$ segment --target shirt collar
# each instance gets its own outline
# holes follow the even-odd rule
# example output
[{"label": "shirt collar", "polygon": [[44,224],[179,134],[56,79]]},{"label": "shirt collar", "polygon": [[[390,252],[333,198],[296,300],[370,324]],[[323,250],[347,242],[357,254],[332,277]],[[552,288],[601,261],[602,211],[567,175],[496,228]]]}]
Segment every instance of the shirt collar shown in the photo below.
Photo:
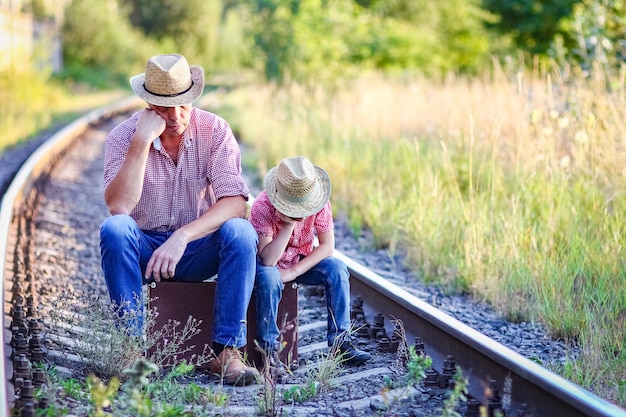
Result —
[{"label": "shirt collar", "polygon": [[[160,151],[162,148],[160,137],[156,137],[158,138],[154,139],[153,144],[155,150]],[[191,141],[185,131],[183,135],[185,148],[188,149],[191,145]]]}]

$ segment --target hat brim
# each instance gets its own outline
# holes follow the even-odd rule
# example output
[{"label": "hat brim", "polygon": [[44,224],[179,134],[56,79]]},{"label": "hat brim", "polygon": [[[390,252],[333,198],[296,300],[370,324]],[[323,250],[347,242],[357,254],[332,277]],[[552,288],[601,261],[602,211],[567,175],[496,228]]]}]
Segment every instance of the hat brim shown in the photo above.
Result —
[{"label": "hat brim", "polygon": [[173,107],[187,105],[192,103],[202,95],[204,90],[204,72],[202,66],[190,65],[191,78],[193,82],[193,85],[190,90],[180,95],[172,97],[168,97],[158,96],[150,93],[144,88],[145,73],[134,76],[130,78],[130,83],[133,90],[137,96],[148,103],[159,106]]},{"label": "hat brim", "polygon": [[314,194],[305,202],[301,202],[295,203],[287,200],[279,194],[276,185],[277,180],[278,166],[269,170],[264,179],[264,187],[270,201],[275,208],[283,214],[292,218],[304,218],[318,213],[326,204],[330,198],[331,190],[331,186],[330,179],[326,171],[319,167],[315,166],[318,186]]}]

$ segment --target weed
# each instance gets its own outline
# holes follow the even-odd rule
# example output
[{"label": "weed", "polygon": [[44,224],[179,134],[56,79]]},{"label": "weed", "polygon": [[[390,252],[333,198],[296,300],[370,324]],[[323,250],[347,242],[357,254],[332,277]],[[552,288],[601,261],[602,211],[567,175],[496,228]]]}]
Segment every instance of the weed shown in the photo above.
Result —
[{"label": "weed", "polygon": [[94,408],[93,417],[102,417],[107,415],[104,410],[106,408],[111,407],[112,403],[117,396],[120,385],[119,379],[115,378],[112,379],[109,385],[104,384],[100,379],[93,375],[88,376],[88,384],[91,397],[91,402]]},{"label": "weed", "polygon": [[461,368],[457,368],[452,384],[452,389],[448,397],[444,402],[441,414],[441,417],[462,417],[462,415],[455,410],[459,401],[467,402],[467,393],[468,381],[463,376]]},{"label": "weed", "polygon": [[[145,313],[145,347],[149,361],[160,367],[169,366],[178,363],[178,358],[182,358],[196,346],[185,343],[201,332],[200,327],[202,321],[189,316],[185,325],[175,320],[168,320],[167,324],[159,328],[156,327],[156,318],[158,314],[157,310],[153,308],[146,308]],[[200,367],[208,363],[213,355],[213,350],[205,343],[202,353],[198,355],[193,355],[189,360],[191,364],[196,367]]]},{"label": "weed", "polygon": [[[49,336],[50,341],[57,344],[66,362],[71,364],[77,376],[95,375],[102,378],[123,377],[123,370],[131,368],[137,359],[144,358],[160,367],[173,364],[193,347],[187,344],[190,338],[198,334],[200,322],[191,317],[183,327],[177,322],[171,321],[161,328],[155,328],[156,311],[147,309],[143,318],[146,337],[131,334],[125,326],[121,326],[118,318],[123,307],[112,304],[107,296],[91,292],[80,297],[67,290],[60,295],[57,308],[51,311],[51,327],[58,333],[64,330],[65,336]],[[192,357],[193,365],[198,366],[208,363],[212,354],[211,349],[206,345],[202,354]],[[124,322],[135,322],[137,313],[131,311],[124,314]]]},{"label": "weed", "polygon": [[392,380],[387,376],[383,377],[384,385],[380,391],[388,411],[395,407],[398,403],[409,395],[413,387],[419,385],[423,380],[426,375],[426,371],[432,367],[432,358],[417,352],[415,346],[407,344],[405,330],[401,319],[393,319],[394,327],[394,338],[399,341],[395,366],[396,370],[405,370],[404,380],[404,384],[399,393],[392,396],[390,393],[395,388]]},{"label": "weed", "polygon": [[[256,340],[255,342],[256,349],[261,352],[264,365],[261,373],[263,378],[263,383],[256,399],[259,414],[267,416],[277,416],[280,411],[281,402],[277,394],[277,387],[278,383],[276,369],[273,369],[271,355],[273,353],[260,346]],[[284,348],[285,344],[281,342],[279,345],[279,353]]]},{"label": "weed", "polygon": [[420,384],[426,375],[426,371],[432,367],[432,358],[428,356],[424,356],[417,353],[414,346],[412,344],[408,349],[408,355],[409,359],[407,363],[407,384],[412,385],[416,385]]},{"label": "weed", "polygon": [[228,393],[221,390],[221,387],[215,390],[209,386],[202,392],[200,396],[201,402],[211,403],[219,407],[222,407],[227,405],[230,399]]},{"label": "weed", "polygon": [[63,395],[74,399],[79,400],[83,397],[84,389],[85,388],[84,384],[77,380],[72,378],[61,381],[61,386],[63,391]]},{"label": "weed", "polygon": [[149,363],[141,359],[135,362],[134,367],[123,371],[128,378],[127,382],[121,387],[125,395],[123,398],[122,396],[124,408],[132,415],[138,417],[148,417],[152,412],[152,400],[145,394],[149,383],[149,376],[159,370],[155,365]]},{"label": "weed", "polygon": [[318,387],[319,383],[313,380],[308,380],[304,385],[300,385],[291,387],[283,392],[283,397],[287,402],[292,403],[300,403],[312,399],[317,395],[318,391]]}]

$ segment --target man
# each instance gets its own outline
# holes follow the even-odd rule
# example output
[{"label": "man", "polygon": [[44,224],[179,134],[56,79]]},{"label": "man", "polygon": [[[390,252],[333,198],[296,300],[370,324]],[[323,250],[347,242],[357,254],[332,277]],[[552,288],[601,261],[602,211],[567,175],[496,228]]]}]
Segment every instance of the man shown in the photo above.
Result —
[{"label": "man", "polygon": [[[335,248],[333,216],[329,199],[331,190],[329,177],[325,170],[312,164],[307,158],[300,156],[283,159],[278,166],[269,170],[265,177],[264,188],[251,206],[250,221],[258,235],[258,253],[255,289],[258,328],[256,337],[261,347],[265,350],[276,375],[280,378],[284,372],[277,355],[279,332],[276,320],[284,283],[294,281],[300,284],[315,285],[325,285],[327,312],[327,346],[336,346],[344,364],[358,366],[370,359],[370,354],[355,347],[350,338],[350,294],[349,273],[345,264],[337,258],[332,256]],[[319,244],[314,246],[314,236],[318,237]]]},{"label": "man", "polygon": [[[192,103],[202,95],[204,87],[204,73],[202,67],[189,65],[183,55],[165,54],[149,58],[144,73],[131,78],[130,83],[136,95],[147,103],[146,107],[115,127],[109,134],[105,147],[104,198],[112,216],[104,221],[101,228],[102,267],[111,300],[121,306],[121,315],[140,311],[139,317],[143,317],[142,288],[149,281],[202,281],[218,273],[214,308],[213,347],[216,357],[210,364],[211,371],[222,375],[228,384],[247,384],[256,382],[258,371],[245,365],[238,349],[246,344],[246,314],[254,283],[257,235],[245,217],[249,191],[241,175],[240,149],[227,122],[214,114],[194,107]],[[131,319],[129,323],[136,334],[141,334],[142,320]]]}]

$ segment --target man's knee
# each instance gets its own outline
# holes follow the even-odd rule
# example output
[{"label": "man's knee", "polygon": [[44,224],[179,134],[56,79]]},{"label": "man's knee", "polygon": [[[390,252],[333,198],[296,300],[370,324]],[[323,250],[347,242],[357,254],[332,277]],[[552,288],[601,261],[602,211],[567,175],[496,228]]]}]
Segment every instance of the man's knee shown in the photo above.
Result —
[{"label": "man's knee", "polygon": [[235,218],[227,221],[220,227],[220,234],[222,237],[223,241],[237,241],[241,243],[256,248],[258,237],[256,232],[248,220],[239,218]]},{"label": "man's knee", "polygon": [[111,237],[114,238],[126,235],[133,230],[134,227],[136,227],[136,223],[131,217],[127,215],[119,214],[106,218],[103,222],[100,230],[101,238],[104,239]]}]

